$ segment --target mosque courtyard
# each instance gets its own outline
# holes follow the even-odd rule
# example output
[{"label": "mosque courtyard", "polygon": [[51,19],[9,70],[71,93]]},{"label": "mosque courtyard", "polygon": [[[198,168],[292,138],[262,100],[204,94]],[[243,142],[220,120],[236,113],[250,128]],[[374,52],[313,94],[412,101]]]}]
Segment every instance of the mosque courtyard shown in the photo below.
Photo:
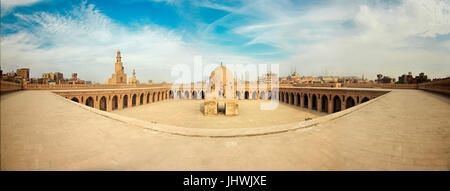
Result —
[{"label": "mosque courtyard", "polygon": [[[420,90],[393,90],[380,97],[346,110],[310,120],[314,124],[305,128],[295,128],[300,123],[288,124],[292,130],[269,134],[215,138],[172,134],[138,126],[120,119],[114,114],[102,111],[79,104],[48,91],[18,91],[1,96],[1,170],[8,170],[449,170],[450,101],[448,97]],[[182,123],[188,126],[196,124],[188,121],[179,120],[175,125]],[[238,132],[248,129],[265,129],[261,128],[237,128]],[[188,128],[200,132],[207,129]],[[170,101],[162,101],[161,104],[170,104]],[[299,121],[304,121],[303,117],[298,117]],[[143,109],[147,106],[135,106]],[[162,118],[148,118],[155,120]],[[300,110],[297,114],[302,115]]]},{"label": "mosque courtyard", "polygon": [[303,121],[308,118],[315,118],[326,115],[326,113],[306,109],[284,104],[278,103],[276,109],[272,110],[265,110],[261,109],[261,104],[268,104],[272,101],[264,100],[242,100],[238,101],[239,107],[239,115],[235,116],[225,116],[224,114],[215,116],[205,116],[202,112],[200,108],[204,100],[175,100],[171,99],[166,101],[132,107],[121,110],[115,110],[111,113],[134,118],[151,122],[190,128],[226,129],[241,128],[254,128],[291,123]]}]

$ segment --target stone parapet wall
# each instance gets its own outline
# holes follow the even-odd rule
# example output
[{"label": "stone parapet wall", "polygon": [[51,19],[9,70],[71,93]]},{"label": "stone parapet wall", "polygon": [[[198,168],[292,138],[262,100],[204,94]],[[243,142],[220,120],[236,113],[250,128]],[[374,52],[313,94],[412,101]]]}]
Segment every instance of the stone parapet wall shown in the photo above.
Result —
[{"label": "stone parapet wall", "polygon": [[420,89],[435,92],[445,94],[450,96],[450,78],[447,79],[430,82],[424,83],[418,85],[418,89]]},{"label": "stone parapet wall", "polygon": [[314,84],[308,83],[310,84],[307,83],[303,84],[294,84],[293,87],[340,87],[343,85],[340,83],[312,83]]},{"label": "stone parapet wall", "polygon": [[0,87],[2,95],[4,93],[15,91],[21,90],[23,89],[21,84],[10,82],[5,81],[1,81],[1,83]]},{"label": "stone parapet wall", "polygon": [[342,87],[357,88],[375,88],[392,89],[417,89],[418,85],[419,84],[387,84],[369,83],[345,83],[347,84],[342,84]]},{"label": "stone parapet wall", "polygon": [[372,88],[391,89],[416,89],[418,88],[418,84],[388,84],[368,83],[320,83],[308,84],[304,83],[306,84],[280,84],[279,87],[330,87],[337,88],[341,87],[352,88]]},{"label": "stone parapet wall", "polygon": [[122,84],[124,85],[100,84],[59,84],[55,85],[41,84],[28,84],[24,85],[24,90],[64,90],[85,89],[115,89],[132,88],[136,88],[157,87],[169,87],[172,85],[170,84],[144,84],[132,85],[128,85]]}]

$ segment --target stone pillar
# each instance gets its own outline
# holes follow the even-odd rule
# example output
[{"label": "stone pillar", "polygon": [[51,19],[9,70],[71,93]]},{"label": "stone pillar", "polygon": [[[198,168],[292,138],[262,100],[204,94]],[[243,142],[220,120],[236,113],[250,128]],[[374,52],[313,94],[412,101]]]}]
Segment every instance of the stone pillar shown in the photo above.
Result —
[{"label": "stone pillar", "polygon": [[312,110],[312,98],[311,94],[309,94],[308,99],[308,109]]},{"label": "stone pillar", "polygon": [[294,94],[294,104],[297,108],[298,103],[297,94]]},{"label": "stone pillar", "polygon": [[322,100],[320,95],[318,96],[317,97],[317,110],[318,112],[322,112],[322,101],[320,100]]},{"label": "stone pillar", "polygon": [[304,98],[305,94],[301,94],[300,99],[300,103],[301,103],[300,107],[303,108],[304,108],[305,103],[304,102]]},{"label": "stone pillar", "polygon": [[112,111],[112,97],[109,95],[107,98],[107,108],[106,109],[108,110],[105,110],[109,112]]},{"label": "stone pillar", "polygon": [[147,93],[144,93],[143,104],[147,104]]},{"label": "stone pillar", "polygon": [[127,99],[128,103],[128,108],[133,107],[132,104],[132,98],[133,100],[132,96],[134,95],[130,94],[128,96],[128,101]]},{"label": "stone pillar", "polygon": [[140,94],[137,94],[136,97],[136,106],[139,106],[140,104]]},{"label": "stone pillar", "polygon": [[123,109],[123,95],[118,95],[117,99],[118,97],[118,109],[117,107],[118,110],[121,109],[119,110]]},{"label": "stone pillar", "polygon": [[341,111],[346,109],[346,104],[344,103],[346,103],[343,95],[341,98]]},{"label": "stone pillar", "polygon": [[329,97],[328,100],[329,98],[328,103],[328,112],[329,114],[333,113],[333,108],[334,110],[333,106],[333,102],[331,98],[331,101]]},{"label": "stone pillar", "polygon": [[100,111],[100,106],[99,102],[100,104],[98,96],[94,96],[93,100],[94,98],[94,108],[99,109]]}]

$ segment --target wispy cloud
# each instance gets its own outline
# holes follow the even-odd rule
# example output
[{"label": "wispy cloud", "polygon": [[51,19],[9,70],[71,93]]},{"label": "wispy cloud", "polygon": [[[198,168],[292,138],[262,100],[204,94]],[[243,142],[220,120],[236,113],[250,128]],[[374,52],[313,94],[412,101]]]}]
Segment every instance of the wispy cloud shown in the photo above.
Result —
[{"label": "wispy cloud", "polygon": [[[379,1],[340,1],[320,2],[316,4],[306,5],[289,1],[244,1],[243,6],[234,10],[227,7],[204,4],[206,6],[231,11],[231,16],[225,17],[218,23],[230,28],[237,33],[246,36],[252,39],[245,45],[260,44],[270,44],[292,55],[288,58],[279,62],[285,63],[284,72],[295,66],[302,75],[359,75],[363,74],[374,76],[379,72],[395,76],[410,70],[417,72],[423,71],[442,77],[450,75],[450,67],[448,39],[436,42],[435,38],[443,35],[448,37],[450,30],[450,2],[446,0],[425,0],[421,1],[409,0],[404,0],[399,2]],[[242,20],[241,23],[230,25],[227,20],[234,20],[233,15],[237,17],[244,15],[252,20]]]},{"label": "wispy cloud", "polygon": [[[237,63],[249,63],[251,59],[236,55],[228,55],[224,52],[214,53],[221,49],[204,43],[202,48],[198,48],[193,44],[185,43],[181,36],[175,31],[154,25],[142,25],[132,30],[118,24],[106,16],[92,4],[84,2],[74,8],[66,14],[39,12],[30,15],[15,13],[14,15],[21,20],[11,27],[15,27],[21,32],[2,36],[1,47],[1,58],[2,68],[7,71],[22,67],[30,67],[34,77],[38,77],[43,73],[53,71],[60,71],[68,75],[72,72],[77,72],[81,78],[92,80],[102,83],[112,75],[114,69],[115,55],[116,50],[121,50],[125,67],[127,73],[131,74],[132,69],[136,68],[137,78],[143,81],[152,80],[157,81],[172,81],[170,74],[171,67],[176,64],[187,64],[192,65],[194,56],[199,55],[204,57],[204,63],[217,63],[221,60]],[[215,51],[207,51],[211,48]]]},{"label": "wispy cloud", "polygon": [[[272,63],[280,64],[282,75],[286,75],[294,66],[301,75],[363,75],[372,79],[380,72],[394,77],[408,71],[429,73],[431,77],[444,77],[450,75],[450,9],[448,0],[402,0],[393,2],[387,1],[353,1],[349,0],[337,1],[257,1],[244,0],[227,2],[205,1],[165,1],[168,5],[176,7],[181,14],[189,15],[194,8],[206,8],[220,10],[227,13],[211,23],[203,23],[187,17],[185,21],[197,28],[191,29],[162,27],[155,24],[141,23],[131,26],[125,26],[110,18],[94,5],[84,2],[67,12],[61,13],[51,13],[43,11],[25,14],[17,12],[11,13],[19,20],[14,23],[2,23],[2,27],[15,28],[16,33],[3,35],[1,40],[1,57],[2,69],[7,71],[20,67],[31,67],[33,75],[37,76],[44,72],[61,71],[68,75],[72,72],[78,72],[82,78],[103,82],[112,74],[116,49],[121,49],[127,74],[135,68],[139,80],[171,81],[170,67],[181,63],[192,64],[194,55],[202,55],[205,63],[247,64]],[[267,45],[275,48],[256,51],[242,51],[260,45]],[[219,34],[216,29],[222,27],[226,29],[227,35]],[[232,42],[225,45],[216,42]],[[288,55],[279,58],[279,54]],[[183,9],[189,3],[189,8]]]},{"label": "wispy cloud", "polygon": [[1,2],[0,0],[1,8],[1,14],[2,16],[11,12],[15,7],[22,6],[29,6],[34,4],[38,2],[44,1],[46,0],[2,0]]}]

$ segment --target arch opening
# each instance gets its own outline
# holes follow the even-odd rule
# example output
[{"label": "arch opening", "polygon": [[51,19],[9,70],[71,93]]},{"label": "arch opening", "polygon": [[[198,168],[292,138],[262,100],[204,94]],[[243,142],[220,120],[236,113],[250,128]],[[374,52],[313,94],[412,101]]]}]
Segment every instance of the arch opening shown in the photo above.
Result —
[{"label": "arch opening", "polygon": [[123,108],[127,108],[128,106],[128,95],[124,95],[123,100]]},{"label": "arch opening", "polygon": [[75,102],[79,103],[79,102],[78,98],[74,97],[71,99],[71,100]]},{"label": "arch opening", "polygon": [[339,97],[340,96],[334,96],[333,101],[333,113],[341,111],[341,101]]},{"label": "arch opening", "polygon": [[116,95],[114,97],[113,95],[112,102],[112,110],[114,110],[118,109],[118,99]]},{"label": "arch opening", "polygon": [[314,93],[312,96],[312,108],[313,110],[317,110],[317,97]]},{"label": "arch opening", "polygon": [[321,108],[322,112],[324,112],[328,113],[328,99],[326,95],[322,95],[321,100]]},{"label": "arch opening", "polygon": [[132,99],[132,105],[133,107],[136,106],[136,101],[137,97],[136,99],[137,95],[135,94],[133,94]]},{"label": "arch opening", "polygon": [[192,96],[195,101],[197,98],[197,91],[193,91],[192,95],[193,94]]},{"label": "arch opening", "polygon": [[100,110],[105,111],[107,111],[107,104],[106,97],[104,96],[102,96],[100,100]]},{"label": "arch opening", "polygon": [[369,101],[370,99],[366,97],[365,97],[361,100],[361,104],[362,103]]},{"label": "arch opening", "polygon": [[346,109],[350,108],[354,106],[355,106],[355,102],[353,98],[352,97],[348,97],[346,101]]},{"label": "arch opening", "polygon": [[86,105],[90,107],[94,107],[94,99],[92,97],[88,97],[86,100]]},{"label": "arch opening", "polygon": [[308,106],[309,102],[309,99],[307,94],[304,94],[303,97],[304,104],[304,108],[308,108],[309,104]]}]

